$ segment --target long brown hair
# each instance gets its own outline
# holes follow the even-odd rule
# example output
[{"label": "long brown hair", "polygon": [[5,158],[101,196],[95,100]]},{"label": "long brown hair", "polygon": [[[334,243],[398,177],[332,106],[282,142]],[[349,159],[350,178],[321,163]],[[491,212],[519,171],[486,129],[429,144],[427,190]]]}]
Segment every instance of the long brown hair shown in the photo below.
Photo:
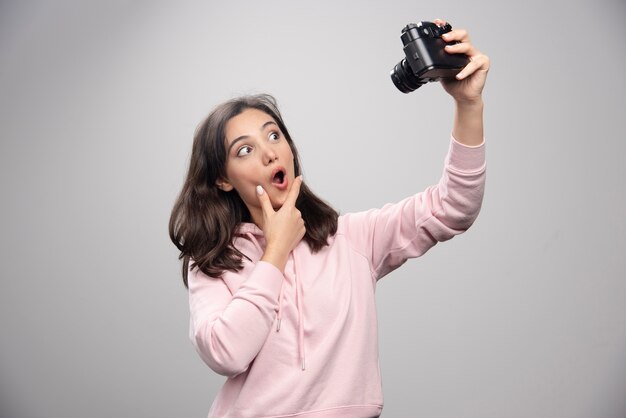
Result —
[{"label": "long brown hair", "polygon": [[[169,222],[169,233],[172,241],[180,251],[179,259],[183,260],[182,272],[184,285],[188,287],[188,272],[190,260],[193,260],[191,268],[197,268],[210,277],[220,277],[225,270],[236,271],[242,268],[242,253],[231,244],[238,226],[243,222],[251,222],[251,216],[245,204],[234,189],[227,193],[216,186],[216,180],[226,177],[226,164],[225,129],[227,122],[247,109],[252,108],[265,112],[275,120],[288,142],[294,157],[295,176],[301,175],[301,165],[297,150],[280,114],[276,101],[270,94],[238,97],[217,106],[198,127],[195,133],[188,173],[182,189],[174,205]],[[328,237],[336,234],[338,214],[335,210],[317,196],[303,182],[296,204],[306,225],[306,233],[303,239],[307,242],[313,251],[317,252],[327,244]]]}]

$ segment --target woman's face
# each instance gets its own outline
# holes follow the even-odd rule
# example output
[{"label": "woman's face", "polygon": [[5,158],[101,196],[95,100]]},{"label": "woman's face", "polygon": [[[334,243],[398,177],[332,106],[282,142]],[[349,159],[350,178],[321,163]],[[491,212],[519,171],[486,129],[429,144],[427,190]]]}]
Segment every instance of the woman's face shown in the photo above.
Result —
[{"label": "woman's face", "polygon": [[259,224],[262,214],[256,191],[256,186],[261,185],[270,198],[274,209],[280,208],[284,202],[295,177],[294,160],[293,154],[287,140],[273,118],[261,110],[249,108],[228,121],[225,128],[225,143],[227,152],[226,163],[226,177],[217,181],[217,186],[223,190],[228,191],[235,189],[248,208],[255,223]]}]

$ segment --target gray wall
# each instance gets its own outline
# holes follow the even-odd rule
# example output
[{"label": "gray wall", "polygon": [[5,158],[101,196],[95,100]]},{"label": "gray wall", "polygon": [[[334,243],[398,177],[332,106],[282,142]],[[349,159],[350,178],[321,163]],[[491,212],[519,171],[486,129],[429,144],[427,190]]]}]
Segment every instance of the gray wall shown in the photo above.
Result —
[{"label": "gray wall", "polygon": [[452,102],[439,85],[431,84],[408,96],[397,92],[387,77],[390,69],[402,56],[399,30],[408,22],[441,17],[470,30],[475,45],[493,59],[485,93],[488,152],[488,182],[483,211],[472,229],[385,278],[378,287],[381,363],[386,404],[384,417],[626,417],[626,316],[625,197],[625,2],[604,0],[498,2],[494,0],[459,1],[233,2],[20,2],[0,2],[0,273],[0,417],[204,417],[223,380],[201,362],[187,338],[188,308],[176,252],[167,235],[168,214],[183,181],[195,126],[217,103],[243,93],[272,92],[277,98],[303,157],[306,182],[343,213],[379,206],[425,188],[439,178],[452,124]]}]

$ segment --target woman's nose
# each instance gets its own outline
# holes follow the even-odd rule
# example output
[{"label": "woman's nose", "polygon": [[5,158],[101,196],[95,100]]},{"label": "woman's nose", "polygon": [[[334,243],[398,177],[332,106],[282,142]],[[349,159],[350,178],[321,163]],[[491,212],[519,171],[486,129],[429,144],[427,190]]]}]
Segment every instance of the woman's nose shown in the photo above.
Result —
[{"label": "woman's nose", "polygon": [[263,149],[262,157],[265,165],[268,165],[277,159],[277,155],[273,149],[272,148],[272,147],[266,145]]}]

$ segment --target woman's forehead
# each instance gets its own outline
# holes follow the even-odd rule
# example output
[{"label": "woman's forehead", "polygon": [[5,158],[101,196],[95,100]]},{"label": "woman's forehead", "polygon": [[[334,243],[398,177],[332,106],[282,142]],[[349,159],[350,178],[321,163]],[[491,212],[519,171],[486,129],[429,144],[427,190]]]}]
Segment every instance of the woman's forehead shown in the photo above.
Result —
[{"label": "woman's forehead", "polygon": [[247,108],[239,114],[231,118],[227,123],[225,127],[225,135],[226,143],[228,144],[241,137],[254,136],[264,131],[269,126],[277,127],[278,125],[272,116],[261,110],[254,108]]},{"label": "woman's forehead", "polygon": [[239,131],[248,129],[256,130],[258,131],[266,122],[270,121],[276,123],[273,117],[264,111],[254,108],[247,108],[237,115],[233,117],[227,122],[226,129],[228,131]]}]

